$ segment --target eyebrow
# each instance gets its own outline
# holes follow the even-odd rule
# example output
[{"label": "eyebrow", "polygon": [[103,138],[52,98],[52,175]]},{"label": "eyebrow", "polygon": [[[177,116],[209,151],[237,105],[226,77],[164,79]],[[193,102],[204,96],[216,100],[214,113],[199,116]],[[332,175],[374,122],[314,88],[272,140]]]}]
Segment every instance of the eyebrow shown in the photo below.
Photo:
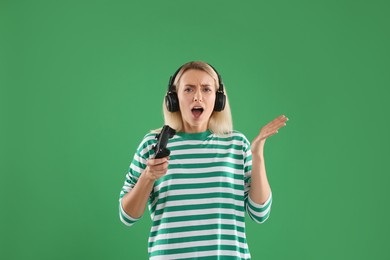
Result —
[{"label": "eyebrow", "polygon": [[[196,85],[190,84],[186,84],[183,86],[192,87],[196,87]],[[201,84],[201,87],[209,87],[212,85],[208,84]]]}]

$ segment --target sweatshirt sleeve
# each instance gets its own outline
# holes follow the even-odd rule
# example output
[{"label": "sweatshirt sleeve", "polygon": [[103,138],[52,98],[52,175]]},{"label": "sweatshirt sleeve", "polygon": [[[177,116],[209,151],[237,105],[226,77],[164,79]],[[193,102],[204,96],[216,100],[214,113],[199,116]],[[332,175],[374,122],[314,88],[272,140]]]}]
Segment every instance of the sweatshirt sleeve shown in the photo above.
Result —
[{"label": "sweatshirt sleeve", "polygon": [[270,195],[266,202],[263,204],[258,204],[251,200],[250,196],[248,196],[248,202],[246,208],[246,210],[251,218],[251,219],[260,224],[265,222],[268,218],[269,217],[272,203],[272,193],[270,193]]},{"label": "sweatshirt sleeve", "polygon": [[125,179],[119,198],[119,215],[120,219],[125,225],[130,226],[137,222],[141,218],[134,218],[125,212],[122,206],[122,198],[129,192],[133,189],[137,182],[139,177],[146,167],[147,160],[153,152],[152,148],[153,146],[154,135],[149,134],[145,136],[138,148],[129,167],[128,173],[126,175]]},{"label": "sweatshirt sleeve", "polygon": [[252,157],[251,150],[249,141],[244,137],[244,143],[243,147],[244,153],[244,170],[245,178],[244,176],[245,188],[245,192],[244,196],[245,202],[245,208],[247,213],[251,219],[260,224],[265,222],[268,218],[270,214],[272,202],[272,191],[267,201],[263,204],[257,204],[250,198],[249,193],[251,186]]}]

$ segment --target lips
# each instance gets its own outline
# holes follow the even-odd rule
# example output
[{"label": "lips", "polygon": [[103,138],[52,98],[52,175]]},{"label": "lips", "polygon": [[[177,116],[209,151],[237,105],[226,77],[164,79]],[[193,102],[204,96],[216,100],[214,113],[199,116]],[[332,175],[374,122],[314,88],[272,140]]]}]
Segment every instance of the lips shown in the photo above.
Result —
[{"label": "lips", "polygon": [[195,118],[199,118],[203,112],[205,110],[201,107],[196,106],[192,108],[191,111],[193,115]]}]

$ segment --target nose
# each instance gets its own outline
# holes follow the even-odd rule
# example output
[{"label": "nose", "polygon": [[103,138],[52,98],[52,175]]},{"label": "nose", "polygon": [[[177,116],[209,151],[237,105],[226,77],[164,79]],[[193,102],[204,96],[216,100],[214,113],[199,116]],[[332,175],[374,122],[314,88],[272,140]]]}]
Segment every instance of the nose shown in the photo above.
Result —
[{"label": "nose", "polygon": [[201,91],[197,90],[194,94],[193,100],[196,102],[202,102],[202,98]]}]

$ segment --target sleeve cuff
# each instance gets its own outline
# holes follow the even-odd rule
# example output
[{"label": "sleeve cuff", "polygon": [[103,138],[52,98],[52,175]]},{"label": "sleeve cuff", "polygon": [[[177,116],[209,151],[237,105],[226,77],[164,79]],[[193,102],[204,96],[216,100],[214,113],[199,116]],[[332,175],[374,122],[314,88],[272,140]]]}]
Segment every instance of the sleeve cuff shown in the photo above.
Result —
[{"label": "sleeve cuff", "polygon": [[263,204],[259,204],[255,202],[250,198],[249,193],[248,196],[248,200],[250,204],[256,208],[262,208],[269,207],[267,206],[271,203],[272,199],[272,193],[271,191],[268,198]]},{"label": "sleeve cuff", "polygon": [[124,210],[122,206],[122,201],[121,199],[119,204],[120,212],[120,218],[123,223],[128,226],[130,226],[132,225],[140,219],[141,218],[134,218],[127,214]]},{"label": "sleeve cuff", "polygon": [[248,194],[247,212],[250,217],[257,223],[261,223],[265,222],[268,218],[270,214],[271,207],[272,201],[272,193],[270,193],[269,197],[266,202],[262,203],[264,204],[259,204],[253,201]]}]

